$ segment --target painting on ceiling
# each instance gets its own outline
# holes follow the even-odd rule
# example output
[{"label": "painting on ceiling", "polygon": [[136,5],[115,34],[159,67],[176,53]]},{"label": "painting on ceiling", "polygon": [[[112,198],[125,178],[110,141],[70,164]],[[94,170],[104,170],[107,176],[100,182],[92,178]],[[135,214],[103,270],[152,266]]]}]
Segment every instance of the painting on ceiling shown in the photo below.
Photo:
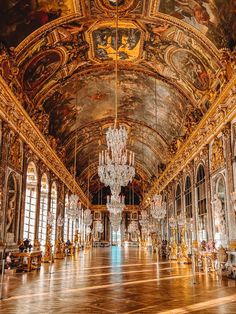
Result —
[{"label": "painting on ceiling", "polygon": [[206,35],[216,46],[221,47],[227,46],[232,49],[236,43],[236,19],[235,0],[160,0],[159,11],[166,14],[171,15],[184,21],[188,23]]},{"label": "painting on ceiling", "polygon": [[208,89],[209,85],[209,77],[207,72],[204,66],[201,62],[194,54],[187,50],[181,49],[176,49],[178,50],[174,50],[171,56],[171,61],[173,65],[173,66],[176,70],[181,75],[197,89],[204,91],[204,90]]},{"label": "painting on ceiling", "polygon": [[33,59],[27,67],[24,73],[22,81],[23,81],[24,87],[25,90],[30,91],[38,87],[44,82],[50,78],[57,70],[60,67],[61,63],[61,58],[59,53],[55,50],[51,51],[48,51],[40,54],[34,58]]},{"label": "painting on ceiling", "polygon": [[101,25],[96,29],[92,31],[92,54],[96,59],[101,60],[116,60],[116,41],[117,39],[118,53],[118,59],[121,60],[131,61],[136,59],[140,56],[141,38],[141,31],[133,23],[125,22],[119,22],[118,37],[116,30],[115,23],[108,22]]},{"label": "painting on ceiling", "polygon": [[[156,129],[165,142],[170,143],[174,139],[172,138],[181,136],[183,131],[184,120],[186,116],[191,109],[191,105],[171,86],[157,79],[156,88],[156,105],[155,102],[155,80],[141,73],[128,72],[128,73],[121,72],[119,75],[119,99],[118,118],[133,121],[138,121]],[[97,73],[83,77],[71,79],[61,89],[56,91],[44,101],[44,108],[50,115],[50,133],[59,138],[62,142],[66,142],[71,136],[76,129],[75,122],[80,130],[96,121],[105,121],[107,118],[110,122],[114,117],[114,103],[115,99],[114,90],[114,83],[115,77],[114,73]],[[77,105],[76,107],[76,93],[78,90]]]},{"label": "painting on ceiling", "polygon": [[49,22],[58,18],[65,15],[70,14],[75,12],[74,4],[74,0],[63,0],[59,1],[55,0],[47,1],[49,0],[16,0],[12,1],[4,0],[0,0],[0,27],[1,31],[0,36],[0,41],[8,47],[12,46],[16,46],[26,37],[35,30]]}]

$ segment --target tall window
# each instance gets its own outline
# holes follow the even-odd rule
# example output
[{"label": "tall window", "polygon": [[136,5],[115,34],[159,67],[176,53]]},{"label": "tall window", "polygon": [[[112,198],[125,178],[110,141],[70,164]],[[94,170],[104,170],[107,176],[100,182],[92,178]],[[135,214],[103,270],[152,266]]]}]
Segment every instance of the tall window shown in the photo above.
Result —
[{"label": "tall window", "polygon": [[43,250],[45,245],[46,239],[47,218],[48,204],[48,194],[49,190],[48,183],[47,175],[45,174],[43,174],[41,181],[41,186],[40,201],[40,205],[39,224],[39,231],[38,238]]},{"label": "tall window", "polygon": [[27,169],[26,193],[25,203],[24,216],[24,239],[28,238],[29,239],[33,242],[34,240],[35,230],[36,208],[37,186],[37,177],[36,168],[34,164],[35,163],[30,162]]},{"label": "tall window", "polygon": [[176,194],[176,211],[178,217],[181,213],[181,189],[179,184],[177,185]]},{"label": "tall window", "polygon": [[206,196],[205,177],[205,173],[204,166],[200,165],[197,172],[197,181],[196,185],[197,193],[198,215],[198,225],[199,231],[200,241],[205,240],[207,240],[207,233],[206,229],[207,223],[207,219]]},{"label": "tall window", "polygon": [[54,248],[56,236],[56,223],[57,205],[57,187],[55,182],[53,182],[51,189],[51,203],[50,210],[54,217],[55,218],[53,222],[51,236],[51,242]]},{"label": "tall window", "polygon": [[68,230],[69,232],[68,225],[69,221],[67,212],[69,204],[69,200],[68,193],[65,198],[65,204],[64,219],[64,241],[65,243],[68,239]]},{"label": "tall window", "polygon": [[191,184],[191,180],[189,176],[187,176],[185,184],[185,204],[186,218],[188,219],[192,218],[192,197]]}]

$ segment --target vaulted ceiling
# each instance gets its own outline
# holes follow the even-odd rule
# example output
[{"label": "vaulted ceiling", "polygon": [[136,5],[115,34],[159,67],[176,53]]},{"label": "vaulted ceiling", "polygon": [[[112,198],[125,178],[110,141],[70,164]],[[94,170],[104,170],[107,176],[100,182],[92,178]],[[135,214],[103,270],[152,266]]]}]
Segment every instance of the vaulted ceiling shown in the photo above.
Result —
[{"label": "vaulted ceiling", "polygon": [[118,123],[126,126],[129,134],[128,148],[135,152],[137,173],[134,183],[135,192],[142,198],[143,192],[147,191],[173,157],[176,151],[188,137],[207,111],[214,100],[215,94],[211,92],[214,87],[216,91],[221,83],[219,74],[222,68],[220,53],[221,48],[234,49],[236,37],[235,0],[105,0],[60,0],[45,0],[7,1],[3,0],[0,4],[0,40],[7,50],[18,70],[15,74],[24,94],[24,107],[69,169],[72,171],[75,153],[75,144],[77,136],[77,178],[82,187],[86,192],[88,174],[91,178],[90,187],[91,194],[95,195],[101,187],[97,176],[98,152],[105,147],[105,131],[114,121],[115,85],[115,19],[116,5],[118,1],[119,25],[118,37],[119,45],[118,77],[119,81],[118,94],[119,98],[118,115]]}]

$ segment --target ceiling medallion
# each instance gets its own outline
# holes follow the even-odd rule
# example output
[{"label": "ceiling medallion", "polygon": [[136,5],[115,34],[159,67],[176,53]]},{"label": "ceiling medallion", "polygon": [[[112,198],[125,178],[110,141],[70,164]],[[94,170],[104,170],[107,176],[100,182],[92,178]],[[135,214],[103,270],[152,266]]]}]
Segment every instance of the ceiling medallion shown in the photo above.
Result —
[{"label": "ceiling medallion", "polygon": [[116,7],[118,7],[118,11],[125,11],[127,10],[133,5],[134,1],[135,0],[97,0],[98,5],[103,7],[103,9],[106,9],[110,11],[116,11]]}]

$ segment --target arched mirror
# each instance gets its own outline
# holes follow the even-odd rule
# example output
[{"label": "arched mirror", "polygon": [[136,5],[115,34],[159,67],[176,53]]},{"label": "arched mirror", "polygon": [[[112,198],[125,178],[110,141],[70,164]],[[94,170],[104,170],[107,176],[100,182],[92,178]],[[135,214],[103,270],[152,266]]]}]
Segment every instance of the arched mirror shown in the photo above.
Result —
[{"label": "arched mirror", "polygon": [[19,199],[18,201],[19,196],[17,180],[14,173],[10,173],[8,180],[7,189],[7,202],[6,213],[5,224],[6,242],[9,243],[13,243],[17,241],[17,232],[18,212],[18,205]]},{"label": "arched mirror", "polygon": [[197,175],[197,179],[196,186],[197,196],[198,216],[198,222],[199,240],[202,241],[204,240],[207,241],[207,216],[206,197],[205,174],[205,171],[203,165],[198,166]]},{"label": "arched mirror", "polygon": [[25,202],[24,217],[24,230],[23,235],[24,239],[28,239],[33,243],[35,235],[35,230],[36,210],[37,188],[37,173],[35,165],[33,162],[30,162],[27,168],[26,192]]},{"label": "arched mirror", "polygon": [[45,245],[46,239],[47,220],[48,204],[48,196],[49,190],[48,179],[46,174],[43,174],[41,180],[41,184],[40,201],[40,205],[39,224],[39,229],[38,238],[43,250]]},{"label": "arched mirror", "polygon": [[192,217],[192,189],[191,180],[189,176],[187,176],[185,183],[185,192],[184,190],[185,198],[185,213],[187,221],[189,221]]},{"label": "arched mirror", "polygon": [[68,239],[68,234],[69,230],[68,226],[69,222],[68,215],[69,199],[68,194],[66,194],[65,198],[65,202],[64,217],[64,232],[63,236],[64,240],[65,243]]},{"label": "arched mirror", "polygon": [[180,184],[178,184],[176,190],[176,195],[175,199],[176,207],[176,213],[178,217],[181,213],[181,189]]}]

